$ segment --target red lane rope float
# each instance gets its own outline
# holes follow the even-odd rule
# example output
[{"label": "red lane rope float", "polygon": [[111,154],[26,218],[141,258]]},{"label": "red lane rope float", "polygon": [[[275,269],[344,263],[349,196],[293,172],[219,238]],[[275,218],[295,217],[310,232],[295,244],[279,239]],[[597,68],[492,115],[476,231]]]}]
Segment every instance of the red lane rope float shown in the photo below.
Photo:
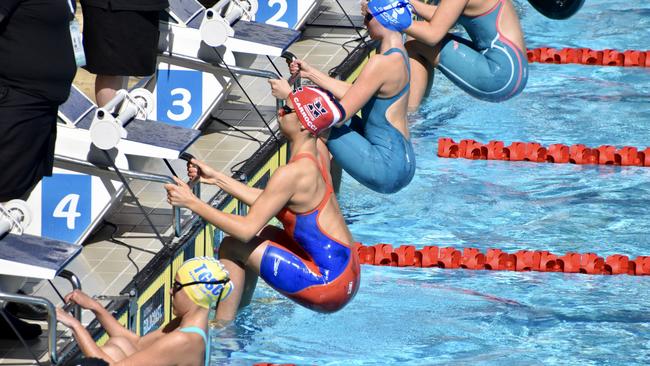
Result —
[{"label": "red lane rope float", "polygon": [[414,245],[403,245],[395,249],[391,245],[382,243],[371,246],[365,246],[357,242],[355,246],[362,264],[402,267],[419,267],[423,268],[434,267],[449,269],[490,270],[505,271],[525,271],[579,273],[595,275],[650,275],[650,256],[639,256],[632,261],[626,255],[615,254],[604,258],[592,253],[584,253],[568,252],[562,256],[546,251],[538,251],[520,250],[513,254],[505,252],[499,249],[488,249],[485,254],[476,248],[462,248],[461,250],[451,247],[426,246],[417,250]]},{"label": "red lane rope float", "polygon": [[577,144],[569,146],[561,144],[553,144],[545,147],[535,142],[515,142],[507,146],[501,141],[491,141],[486,145],[470,139],[464,139],[457,143],[452,138],[440,138],[438,142],[438,156],[444,158],[462,158],[474,160],[490,160],[543,162],[554,163],[592,164],[605,165],[638,166],[650,167],[650,147],[640,151],[635,147],[626,146],[619,149],[611,145],[605,145],[595,148],[591,148],[581,144]]},{"label": "red lane rope float", "polygon": [[541,48],[527,49],[527,54],[528,62],[548,63],[559,64],[568,64],[568,63],[589,65],[612,66],[637,67],[650,67],[650,50],[646,51],[631,50],[619,51],[610,49],[600,50],[594,50],[586,48],[570,48],[558,49],[543,47]]}]

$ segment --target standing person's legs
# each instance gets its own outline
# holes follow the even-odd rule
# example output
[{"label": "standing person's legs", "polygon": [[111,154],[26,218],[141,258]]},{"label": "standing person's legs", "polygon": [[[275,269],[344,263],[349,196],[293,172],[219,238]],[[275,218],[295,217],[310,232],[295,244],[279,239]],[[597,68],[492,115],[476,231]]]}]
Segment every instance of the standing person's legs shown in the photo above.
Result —
[{"label": "standing person's legs", "polygon": [[149,76],[155,72],[159,35],[159,11],[138,11],[105,9],[82,3],[84,22],[84,34],[83,43],[87,61],[86,70],[97,75],[95,83],[95,91],[97,104],[101,107],[114,97],[116,90],[127,88],[128,76]]},{"label": "standing person's legs", "polygon": [[0,166],[3,170],[0,176],[0,202],[26,197],[43,176],[48,176],[52,174],[54,150],[56,135],[56,122],[57,106],[48,102],[8,87],[0,87],[0,148],[2,152],[0,156]]},{"label": "standing person's legs", "polygon": [[101,75],[97,75],[95,81],[95,92],[97,105],[101,107],[108,103],[115,95],[117,90],[127,88],[128,76]]}]

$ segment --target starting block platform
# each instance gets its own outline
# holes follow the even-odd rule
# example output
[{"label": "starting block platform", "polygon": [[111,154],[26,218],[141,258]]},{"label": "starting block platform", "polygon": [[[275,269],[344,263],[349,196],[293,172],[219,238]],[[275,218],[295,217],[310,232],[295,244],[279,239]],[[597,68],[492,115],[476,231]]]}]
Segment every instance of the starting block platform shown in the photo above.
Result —
[{"label": "starting block platform", "polygon": [[0,274],[23,277],[52,280],[71,261],[79,254],[82,248],[80,245],[76,245],[64,242],[26,234],[21,235],[7,234],[0,239]]},{"label": "starting block platform", "polygon": [[[301,36],[298,30],[321,2],[314,0],[261,0],[233,0],[234,6],[240,8],[238,14],[222,18],[221,11],[206,8],[196,0],[171,0],[167,15],[160,23],[161,39],[159,50],[162,57],[159,61],[155,79],[146,87],[153,92],[156,102],[156,109],[151,118],[173,125],[196,129],[200,129],[224,100],[233,83],[232,76],[224,65],[240,69],[250,66],[257,56],[279,57]],[[220,47],[210,47],[204,41],[204,36],[220,33],[223,41]],[[214,15],[216,33],[210,30],[205,34],[201,34],[208,21],[206,14]],[[196,67],[202,63],[204,67]]]}]

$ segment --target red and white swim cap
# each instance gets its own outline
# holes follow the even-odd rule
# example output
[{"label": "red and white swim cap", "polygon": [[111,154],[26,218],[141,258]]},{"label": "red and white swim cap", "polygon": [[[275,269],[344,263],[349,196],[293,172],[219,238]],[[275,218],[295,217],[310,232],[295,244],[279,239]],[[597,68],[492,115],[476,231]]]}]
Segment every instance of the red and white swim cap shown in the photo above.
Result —
[{"label": "red and white swim cap", "polygon": [[330,92],[318,87],[304,86],[296,89],[289,95],[299,120],[303,126],[313,134],[317,135],[321,132],[333,126],[345,117],[345,113],[341,105]]}]

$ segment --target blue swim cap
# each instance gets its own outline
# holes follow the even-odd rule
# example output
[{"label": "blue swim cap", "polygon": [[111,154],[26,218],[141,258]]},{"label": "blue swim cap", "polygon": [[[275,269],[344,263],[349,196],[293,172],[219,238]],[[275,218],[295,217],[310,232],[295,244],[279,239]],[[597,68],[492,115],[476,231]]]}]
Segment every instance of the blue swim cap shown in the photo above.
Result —
[{"label": "blue swim cap", "polygon": [[408,0],[370,0],[368,3],[368,11],[381,25],[390,30],[400,32],[409,27],[412,22],[412,7]]}]

